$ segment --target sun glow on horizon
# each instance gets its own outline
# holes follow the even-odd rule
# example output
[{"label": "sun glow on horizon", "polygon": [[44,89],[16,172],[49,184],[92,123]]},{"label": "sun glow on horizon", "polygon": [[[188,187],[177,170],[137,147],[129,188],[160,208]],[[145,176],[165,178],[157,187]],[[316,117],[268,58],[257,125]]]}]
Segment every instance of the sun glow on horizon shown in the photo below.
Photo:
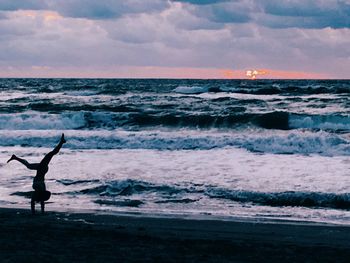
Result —
[{"label": "sun glow on horizon", "polygon": [[266,70],[247,70],[246,72],[246,76],[252,80],[255,80],[256,79],[258,75],[264,75],[268,74],[268,71]]},{"label": "sun glow on horizon", "polygon": [[235,70],[224,68],[220,69],[216,68],[196,68],[174,67],[160,67],[154,66],[150,67],[124,66],[118,66],[106,68],[72,67],[57,67],[50,65],[46,65],[34,64],[29,67],[23,66],[0,66],[0,78],[14,77],[61,78],[147,78],[160,78],[179,79],[183,78],[194,79],[247,79],[248,76],[251,79],[255,79],[260,76],[263,79],[334,79],[334,77],[321,73],[294,71],[285,71],[269,69],[259,70],[251,70],[247,76],[247,70]]}]

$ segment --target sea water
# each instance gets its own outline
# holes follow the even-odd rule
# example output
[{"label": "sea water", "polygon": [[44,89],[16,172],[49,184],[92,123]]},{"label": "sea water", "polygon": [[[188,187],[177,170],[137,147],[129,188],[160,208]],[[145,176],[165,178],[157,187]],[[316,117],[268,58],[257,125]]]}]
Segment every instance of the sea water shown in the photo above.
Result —
[{"label": "sea water", "polygon": [[13,153],[32,162],[39,162],[58,142],[62,132],[68,140],[59,154],[52,159],[46,178],[46,187],[53,193],[47,208],[56,209],[89,209],[100,211],[176,215],[205,215],[209,217],[246,217],[256,219],[270,218],[350,224],[350,80],[202,80],[111,79],[0,79],[0,172],[1,176],[0,193],[0,205],[5,207],[20,206],[29,206],[32,180],[36,173],[17,162],[5,163]]}]

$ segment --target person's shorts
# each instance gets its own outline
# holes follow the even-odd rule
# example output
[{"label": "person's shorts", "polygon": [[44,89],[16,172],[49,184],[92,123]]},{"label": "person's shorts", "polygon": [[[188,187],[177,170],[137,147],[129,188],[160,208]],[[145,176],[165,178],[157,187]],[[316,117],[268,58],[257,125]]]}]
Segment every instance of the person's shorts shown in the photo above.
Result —
[{"label": "person's shorts", "polygon": [[49,200],[51,195],[51,192],[47,191],[33,191],[32,194],[32,201],[40,202]]}]

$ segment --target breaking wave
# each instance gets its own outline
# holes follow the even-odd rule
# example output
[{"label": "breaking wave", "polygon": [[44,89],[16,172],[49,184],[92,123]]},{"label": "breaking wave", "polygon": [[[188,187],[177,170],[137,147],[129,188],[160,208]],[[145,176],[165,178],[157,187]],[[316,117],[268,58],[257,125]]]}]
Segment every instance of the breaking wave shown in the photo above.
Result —
[{"label": "breaking wave", "polygon": [[175,93],[188,94],[197,94],[204,93],[208,92],[208,88],[207,87],[193,86],[180,86],[175,89],[174,90]]},{"label": "breaking wave", "polygon": [[87,129],[91,130],[103,128],[109,130],[120,128],[128,129],[132,128],[153,127],[185,128],[218,129],[230,129],[249,126],[254,126],[266,129],[274,129],[283,130],[302,129],[336,131],[350,131],[350,116],[346,115],[304,115],[285,112],[255,113],[245,113],[243,107],[236,110],[238,111],[228,114],[218,115],[203,113],[192,113],[194,114],[174,112],[173,114],[167,113],[154,113],[156,114],[129,112],[92,112],[88,111],[70,112],[64,112],[60,114],[48,114],[35,112],[31,112],[15,114],[2,114],[0,117],[0,130],[54,130]]},{"label": "breaking wave", "polygon": [[[350,193],[342,193],[304,192],[293,191],[279,192],[260,192],[229,189],[206,185],[197,185],[191,184],[183,185],[179,184],[175,185],[156,184],[148,182],[134,180],[130,180],[113,181],[105,182],[93,187],[83,189],[77,192],[72,192],[71,194],[95,195],[101,197],[95,202],[100,204],[118,206],[138,206],[146,202],[165,203],[194,203],[204,197],[219,199],[224,199],[241,203],[249,203],[268,206],[291,206],[321,208],[329,208],[346,210],[350,209]],[[153,197],[151,201],[145,196],[145,201],[143,202],[131,198],[135,196],[145,195],[152,194]]]},{"label": "breaking wave", "polygon": [[101,94],[122,94],[129,91],[154,92],[161,90],[166,92],[183,91],[187,92],[193,87],[197,88],[206,87],[206,89],[220,89],[226,92],[237,92],[255,94],[322,94],[328,93],[331,94],[350,94],[350,87],[347,80],[258,80],[254,81],[240,80],[234,80],[232,79],[226,80],[174,79],[3,79],[0,85],[0,89],[4,90],[9,89],[17,91],[27,91],[41,93],[88,91],[89,93],[94,92]]},{"label": "breaking wave", "polygon": [[215,92],[213,93],[220,92],[225,92],[219,87],[215,87],[197,86],[179,86],[173,90],[173,92],[183,94],[200,94],[210,92]]},{"label": "breaking wave", "polygon": [[341,209],[350,210],[350,194],[346,193],[347,194],[324,193],[320,192],[298,192],[294,191],[270,193],[245,191],[222,189],[210,189],[207,194],[212,198],[217,198],[226,199],[238,202],[245,203],[250,203],[262,205],[273,206],[295,206],[306,207],[329,208]]},{"label": "breaking wave", "polygon": [[[318,154],[328,156],[350,156],[350,141],[343,136],[320,131],[321,132],[310,132],[298,131],[291,133],[287,133],[283,132],[278,134],[270,133],[252,133],[248,134],[209,132],[198,132],[181,130],[178,133],[174,132],[150,131],[137,132],[115,131],[66,131],[69,140],[65,147],[72,149],[140,149],[163,150],[206,150],[232,147],[245,149],[252,152],[257,152],[279,154]],[[11,134],[5,131],[0,131],[0,146],[10,146],[51,147],[56,144],[59,134],[55,131],[50,132],[46,131],[13,131]]]},{"label": "breaking wave", "polygon": [[315,129],[335,131],[350,131],[350,115],[302,115],[292,114],[289,119],[289,124],[290,128],[296,128]]},{"label": "breaking wave", "polygon": [[159,194],[169,195],[176,194],[184,190],[178,188],[166,185],[158,185],[146,182],[133,180],[124,180],[122,181],[113,181],[101,184],[95,187],[89,188],[84,189],[79,191],[79,193],[84,194],[89,194],[103,196],[129,196],[146,192],[155,192]]},{"label": "breaking wave", "polygon": [[124,207],[122,206],[131,207],[138,207],[143,204],[143,202],[139,200],[107,200],[99,199],[94,201],[96,204],[112,206],[119,206]]}]

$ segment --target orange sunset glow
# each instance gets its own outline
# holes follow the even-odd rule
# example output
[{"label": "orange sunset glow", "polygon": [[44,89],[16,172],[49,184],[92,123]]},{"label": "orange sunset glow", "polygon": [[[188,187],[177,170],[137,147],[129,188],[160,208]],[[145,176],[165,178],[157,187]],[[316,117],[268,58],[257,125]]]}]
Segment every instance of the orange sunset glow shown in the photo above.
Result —
[{"label": "orange sunset glow", "polygon": [[261,70],[247,70],[246,72],[246,76],[251,79],[253,80],[257,78],[258,75],[263,75],[267,74],[267,71]]},{"label": "orange sunset glow", "polygon": [[39,66],[35,65],[28,68],[20,68],[8,67],[0,68],[0,77],[15,77],[19,75],[26,77],[32,77],[45,78],[49,77],[62,78],[72,78],[76,77],[83,78],[89,77],[96,78],[171,78],[178,79],[182,78],[203,79],[284,79],[325,79],[330,77],[325,74],[322,74],[310,72],[284,71],[269,69],[251,71],[249,75],[247,75],[247,70],[218,69],[214,68],[194,68],[172,67],[116,67],[100,69],[78,68],[71,67],[69,68],[58,68],[47,66]]}]

